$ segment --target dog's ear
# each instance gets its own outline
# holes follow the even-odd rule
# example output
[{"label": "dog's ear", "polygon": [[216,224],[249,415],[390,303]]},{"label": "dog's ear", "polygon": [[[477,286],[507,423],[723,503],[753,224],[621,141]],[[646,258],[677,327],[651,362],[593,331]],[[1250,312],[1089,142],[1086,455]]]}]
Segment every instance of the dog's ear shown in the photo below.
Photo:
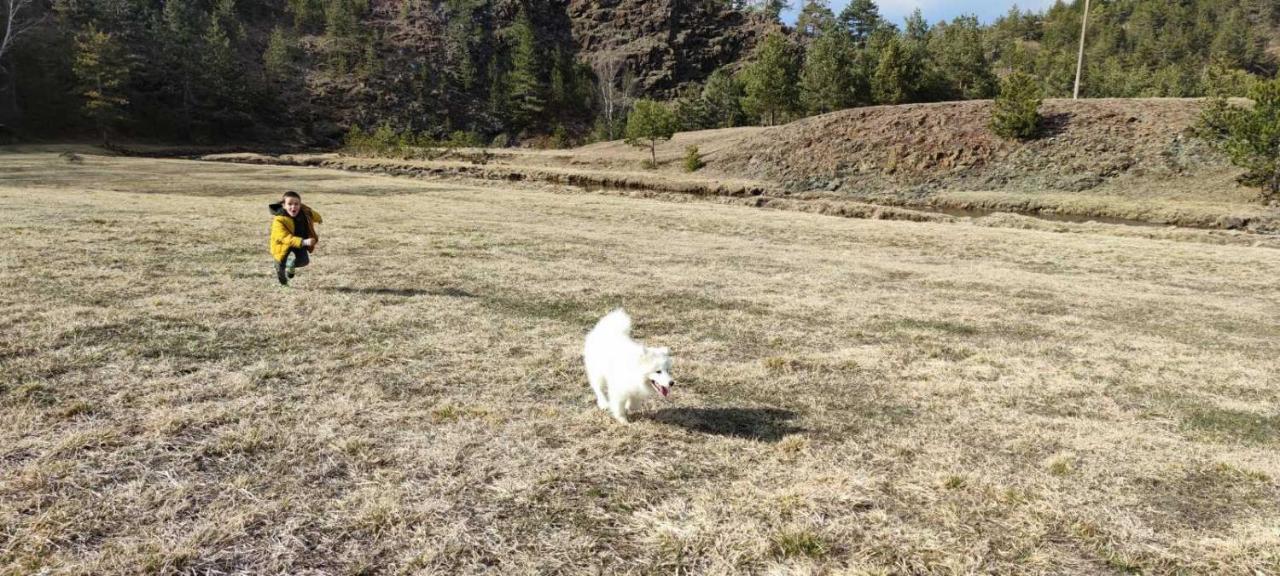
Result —
[{"label": "dog's ear", "polygon": [[665,347],[659,347],[655,348],[645,347],[643,355],[643,361],[647,363],[660,363],[663,358],[669,357],[669,348]]}]

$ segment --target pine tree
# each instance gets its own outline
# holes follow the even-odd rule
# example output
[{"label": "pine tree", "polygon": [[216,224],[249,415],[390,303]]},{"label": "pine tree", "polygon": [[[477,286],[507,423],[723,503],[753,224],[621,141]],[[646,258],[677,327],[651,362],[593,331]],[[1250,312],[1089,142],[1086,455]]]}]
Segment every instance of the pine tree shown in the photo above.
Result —
[{"label": "pine tree", "polygon": [[671,138],[677,129],[677,123],[673,112],[664,104],[648,100],[641,100],[636,102],[628,118],[626,130],[626,143],[634,146],[649,147],[651,152],[650,166],[656,168],[656,144]]},{"label": "pine tree", "polygon": [[294,57],[294,42],[281,27],[277,26],[273,30],[263,57],[265,70],[269,78],[277,82],[285,81],[293,77]]},{"label": "pine tree", "polygon": [[828,0],[805,0],[797,19],[795,29],[802,37],[811,40],[817,38],[835,23],[835,16],[829,5]]},{"label": "pine tree", "polygon": [[554,116],[562,118],[572,114],[572,110],[575,105],[573,92],[572,63],[561,49],[557,48],[552,57],[551,79],[549,89],[549,100]]},{"label": "pine tree", "polygon": [[322,0],[288,0],[287,11],[293,18],[295,29],[300,32],[311,32],[319,29],[323,26],[325,18],[325,6]]},{"label": "pine tree", "polygon": [[1251,64],[1252,48],[1255,42],[1252,27],[1238,8],[1230,11],[1225,19],[1219,24],[1217,33],[1211,46],[1211,56],[1214,63],[1229,68],[1243,69]]},{"label": "pine tree", "polygon": [[904,32],[905,40],[910,44],[923,45],[927,40],[930,28],[927,22],[924,18],[920,8],[916,8],[908,17],[905,24]]},{"label": "pine tree", "polygon": [[237,44],[245,38],[246,34],[243,24],[237,15],[236,4],[236,0],[217,0],[213,8],[211,18],[218,22],[233,44]]},{"label": "pine tree", "polygon": [[739,126],[743,121],[744,115],[741,104],[744,97],[744,91],[740,82],[723,68],[715,71],[708,78],[702,90],[702,98],[707,104],[708,114],[714,127],[725,128]]},{"label": "pine tree", "polygon": [[344,39],[351,38],[357,35],[359,31],[359,19],[367,8],[367,0],[329,0],[324,8],[325,24],[325,35],[332,39]]},{"label": "pine tree", "polygon": [[872,82],[873,93],[877,102],[885,104],[899,104],[908,102],[914,99],[921,76],[921,66],[915,55],[900,39],[894,36],[885,47],[880,56]]},{"label": "pine tree", "polygon": [[792,4],[787,0],[763,0],[761,8],[762,12],[772,20],[780,22],[782,13],[790,8]]},{"label": "pine tree", "polygon": [[866,44],[873,32],[883,25],[883,19],[880,14],[878,8],[873,0],[853,0],[841,11],[838,20],[849,32],[857,45],[862,46]]},{"label": "pine tree", "polygon": [[948,25],[936,27],[929,40],[929,56],[945,86],[940,97],[963,99],[979,99],[991,97],[996,88],[996,80],[986,54],[982,28],[975,16],[962,16],[956,18]]},{"label": "pine tree", "polygon": [[[474,0],[452,0],[446,3],[448,9],[445,33],[445,73],[459,90],[470,93],[479,83],[483,81],[479,61],[480,46],[488,40],[484,27],[478,18],[482,16],[483,4]],[[407,12],[412,2],[406,1],[402,6]]]},{"label": "pine tree", "polygon": [[218,104],[225,105],[242,88],[235,83],[238,75],[231,40],[218,19],[212,18],[202,39],[203,50],[201,54],[202,71],[204,76],[203,84],[214,97],[219,100]]},{"label": "pine tree", "polygon": [[1041,89],[1031,76],[1021,73],[1014,73],[1004,79],[994,103],[990,127],[999,136],[1012,139],[1031,139],[1039,132],[1041,120],[1039,112],[1042,96]]},{"label": "pine tree", "polygon": [[849,107],[865,100],[866,80],[856,65],[856,52],[851,35],[845,29],[832,26],[808,47],[801,75],[800,84],[803,103],[810,113],[824,113]]},{"label": "pine tree", "polygon": [[509,30],[509,36],[512,43],[511,71],[507,81],[509,94],[507,107],[515,129],[527,129],[536,126],[545,108],[547,99],[541,79],[541,62],[543,57],[538,47],[533,24],[526,11],[522,7],[515,22]]},{"label": "pine tree", "polygon": [[715,119],[712,115],[708,101],[703,98],[700,89],[695,86],[689,86],[681,92],[680,96],[673,102],[672,106],[678,129],[682,131],[700,130],[715,127]]},{"label": "pine tree", "polygon": [[124,90],[128,82],[129,73],[128,62],[122,46],[110,35],[91,27],[77,38],[77,52],[74,64],[74,71],[79,81],[84,101],[84,112],[94,123],[98,129],[104,145],[110,145],[110,134],[113,127],[122,117],[121,111],[128,103]]},{"label": "pine tree", "polygon": [[163,46],[163,85],[173,92],[178,102],[179,128],[182,137],[190,137],[196,111],[197,101],[205,88],[200,84],[201,70],[200,46],[202,14],[195,5],[194,0],[167,0],[163,8],[161,38]]},{"label": "pine tree", "polygon": [[1202,114],[1199,133],[1222,150],[1235,165],[1247,170],[1240,182],[1262,188],[1264,202],[1271,204],[1280,203],[1280,79],[1257,83],[1251,90],[1249,96],[1253,101],[1253,107],[1238,107],[1221,98],[1209,100]]},{"label": "pine tree", "polygon": [[747,112],[766,121],[770,126],[799,108],[799,96],[798,81],[799,65],[794,52],[780,33],[773,33],[766,38],[757,50],[752,62],[742,71],[745,94],[743,105]]}]

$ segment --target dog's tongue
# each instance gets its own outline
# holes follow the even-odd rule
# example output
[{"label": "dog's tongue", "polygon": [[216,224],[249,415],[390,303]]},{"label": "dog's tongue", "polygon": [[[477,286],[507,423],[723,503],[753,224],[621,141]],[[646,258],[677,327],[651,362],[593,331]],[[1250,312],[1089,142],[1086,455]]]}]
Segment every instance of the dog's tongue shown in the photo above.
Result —
[{"label": "dog's tongue", "polygon": [[664,398],[668,396],[669,392],[669,388],[665,387],[659,387],[660,392],[661,394]]}]

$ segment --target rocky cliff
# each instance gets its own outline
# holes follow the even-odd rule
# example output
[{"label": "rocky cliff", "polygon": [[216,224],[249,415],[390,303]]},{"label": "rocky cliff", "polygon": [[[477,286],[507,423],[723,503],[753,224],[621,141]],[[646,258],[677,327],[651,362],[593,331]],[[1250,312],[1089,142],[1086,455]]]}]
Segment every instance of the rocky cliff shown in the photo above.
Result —
[{"label": "rocky cliff", "polygon": [[634,76],[640,95],[668,97],[683,85],[700,82],[718,68],[735,64],[747,57],[759,38],[779,25],[752,13],[730,9],[727,3],[713,0],[570,0],[566,10],[571,21],[574,41],[581,55],[589,61],[619,57]]},{"label": "rocky cliff", "polygon": [[[319,36],[303,40],[309,60],[305,80],[294,101],[313,138],[336,143],[344,126],[357,125],[367,127],[385,122],[397,129],[442,134],[464,129],[486,135],[500,133],[549,133],[561,125],[580,134],[590,128],[598,64],[610,60],[617,62],[619,84],[629,78],[632,96],[667,99],[684,86],[700,83],[717,68],[734,65],[748,57],[758,38],[779,26],[752,13],[732,9],[726,2],[710,0],[523,0],[419,2],[408,0],[375,1],[365,22],[377,40],[344,71],[334,71],[328,40]],[[525,13],[534,28],[545,109],[542,125],[515,127],[497,100],[510,97],[513,45],[511,29]],[[579,99],[572,103],[554,102],[551,87],[557,83],[577,83],[561,90]]]}]

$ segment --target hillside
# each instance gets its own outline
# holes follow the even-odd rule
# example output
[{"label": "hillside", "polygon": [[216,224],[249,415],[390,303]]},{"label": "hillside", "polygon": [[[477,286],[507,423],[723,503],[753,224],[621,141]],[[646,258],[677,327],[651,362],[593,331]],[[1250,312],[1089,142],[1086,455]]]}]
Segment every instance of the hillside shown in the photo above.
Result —
[{"label": "hillside", "polygon": [[998,139],[986,126],[990,116],[990,100],[853,109],[806,119],[756,133],[711,162],[718,173],[771,181],[792,193],[833,192],[843,197],[894,205],[951,209],[1048,213],[1131,219],[1151,222],[1227,228],[1274,229],[1278,210],[1261,208],[1260,191],[1236,183],[1240,171],[1191,133],[1202,103],[1197,99],[1104,99],[1096,100],[1050,100],[1045,103],[1046,135],[1029,143]]},{"label": "hillside", "polygon": [[717,163],[718,170],[776,180],[792,190],[837,189],[856,194],[909,191],[921,194],[944,189],[1083,192],[1119,182],[1185,187],[1190,176],[1198,184],[1208,175],[1230,183],[1231,175],[1220,157],[1187,132],[1198,116],[1200,103],[1194,99],[1105,99],[1101,100],[1048,100],[1043,107],[1046,135],[1030,142],[1003,140],[988,129],[991,101],[977,101],[860,108],[814,117],[760,132],[742,143]]},{"label": "hillside", "polygon": [[[856,108],[767,128],[754,127],[682,132],[658,146],[658,171],[639,168],[649,151],[615,140],[567,150],[457,150],[433,154],[430,159],[353,158],[341,155],[303,155],[284,158],[248,155],[216,156],[210,159],[244,162],[304,164],[392,174],[538,180],[600,188],[621,188],[703,195],[756,196],[755,204],[848,215],[885,217],[875,206],[939,212],[958,217],[984,217],[998,211],[1076,221],[1112,221],[1280,233],[1280,208],[1263,206],[1258,190],[1235,182],[1240,171],[1189,132],[1201,107],[1198,99],[1109,99],[1105,100],[1048,100],[1044,106],[1048,127],[1044,138],[1028,142],[1002,141],[987,129],[990,101],[979,101]],[[707,167],[691,175],[682,170],[687,147],[696,145]],[[920,217],[896,212],[889,217]]]}]

